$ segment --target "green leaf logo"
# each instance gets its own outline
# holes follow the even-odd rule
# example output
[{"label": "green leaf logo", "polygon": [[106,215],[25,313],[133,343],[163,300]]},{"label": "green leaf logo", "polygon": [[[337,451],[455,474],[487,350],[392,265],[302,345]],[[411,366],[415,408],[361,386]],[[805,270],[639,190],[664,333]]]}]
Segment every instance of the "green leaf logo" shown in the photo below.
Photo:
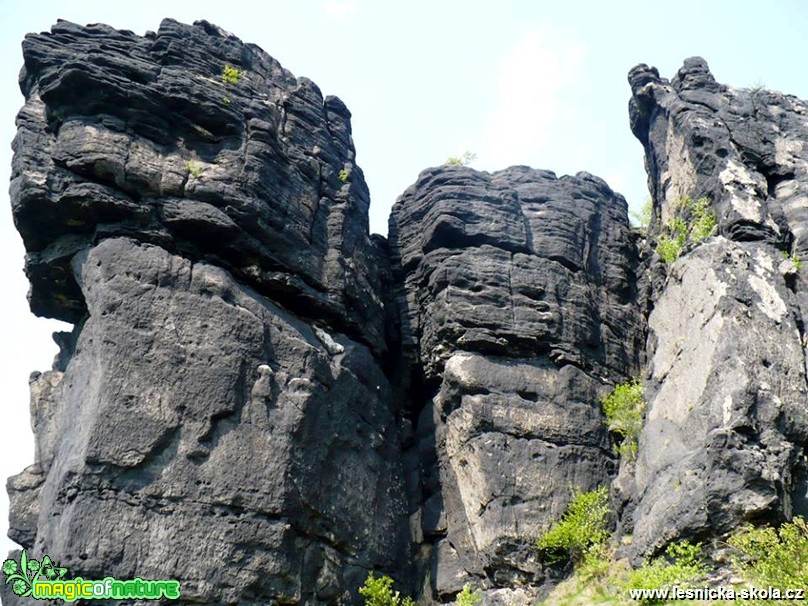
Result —
[{"label": "green leaf logo", "polygon": [[21,554],[19,563],[12,559],[8,559],[3,562],[2,571],[6,576],[5,584],[12,583],[12,589],[17,596],[26,597],[32,593],[33,585],[43,575],[49,580],[55,580],[62,579],[67,572],[66,568],[57,566],[46,554],[41,563],[34,559],[29,559],[24,549]]}]

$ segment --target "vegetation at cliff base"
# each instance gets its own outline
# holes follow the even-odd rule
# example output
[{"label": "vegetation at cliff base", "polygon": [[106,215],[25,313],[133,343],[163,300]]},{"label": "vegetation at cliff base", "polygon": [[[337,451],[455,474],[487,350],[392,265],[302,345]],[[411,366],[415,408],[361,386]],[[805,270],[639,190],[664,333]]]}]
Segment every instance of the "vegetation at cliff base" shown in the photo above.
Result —
[{"label": "vegetation at cliff base", "polygon": [[[410,596],[402,597],[398,591],[393,590],[393,579],[385,574],[377,578],[371,571],[359,592],[364,599],[365,606],[415,606],[416,602]],[[482,602],[482,592],[467,582],[456,597],[455,606],[476,606]]]},{"label": "vegetation at cliff base", "polygon": [[414,600],[410,597],[402,597],[399,592],[393,590],[393,579],[385,574],[377,578],[371,571],[364,584],[359,590],[359,594],[364,597],[366,606],[415,606]]},{"label": "vegetation at cliff base", "polygon": [[587,552],[594,547],[603,544],[609,537],[608,529],[609,517],[608,496],[607,487],[601,487],[589,492],[583,492],[577,489],[573,491],[572,499],[564,516],[537,540],[537,546],[543,559],[549,562],[556,562],[569,558],[576,564],[582,562]]},{"label": "vegetation at cliff base", "polygon": [[478,589],[473,588],[468,582],[457,596],[455,602],[456,606],[475,606],[482,601],[482,592]]},{"label": "vegetation at cliff base", "polygon": [[[690,586],[703,576],[708,570],[701,560],[701,543],[692,544],[687,541],[668,544],[664,557],[658,557],[631,571],[623,585],[624,591],[635,589],[653,589],[677,586],[682,588]],[[656,600],[647,598],[639,601],[645,604],[665,604],[666,600]]]},{"label": "vegetation at cliff base", "polygon": [[[627,603],[654,604],[737,604],[752,606],[775,603],[771,599],[753,598],[730,601],[718,600],[709,601],[696,599],[673,602],[646,597],[638,600],[628,600],[628,590],[700,587],[710,584],[707,577],[712,566],[704,556],[701,544],[679,541],[668,545],[664,555],[644,562],[642,566],[632,570],[626,560],[617,560],[611,543],[604,542],[596,549],[590,549],[583,563],[576,567],[573,575],[555,588],[541,604],[545,606],[589,606],[596,603],[605,606],[621,606]],[[727,541],[733,552],[728,558],[721,556],[725,566],[731,563],[731,572],[735,575],[731,588],[736,591],[753,587],[759,588],[800,589],[808,587],[808,523],[796,516],[792,522],[783,524],[777,528],[746,526],[735,532]],[[780,600],[781,604],[797,604],[792,600]]]},{"label": "vegetation at cliff base", "polygon": [[638,438],[642,427],[646,404],[643,398],[642,385],[638,378],[630,381],[616,385],[613,391],[602,400],[602,407],[609,430],[621,437],[621,441],[617,446],[617,451],[620,456],[633,461],[637,456]]},{"label": "vegetation at cliff base", "polygon": [[[797,588],[808,588],[808,524],[800,517],[795,517],[791,523],[784,524],[779,528],[746,526],[732,536],[728,542],[738,552],[732,562],[747,581],[758,587]],[[769,601],[758,600],[746,602],[749,604],[770,603]]]}]

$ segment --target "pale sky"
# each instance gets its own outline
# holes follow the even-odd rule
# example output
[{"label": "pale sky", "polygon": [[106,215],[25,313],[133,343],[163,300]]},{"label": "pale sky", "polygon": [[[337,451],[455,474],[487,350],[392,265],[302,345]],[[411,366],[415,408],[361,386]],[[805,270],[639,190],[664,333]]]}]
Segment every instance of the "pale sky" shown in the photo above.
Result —
[{"label": "pale sky", "polygon": [[[339,96],[351,110],[358,164],[363,168],[371,193],[371,231],[386,234],[390,206],[423,169],[469,149],[479,156],[472,166],[482,170],[497,170],[517,163],[554,171],[560,175],[586,170],[603,178],[636,209],[648,198],[641,147],[629,131],[627,70],[641,61],[655,66],[669,79],[688,56],[703,55],[718,80],[742,88],[760,83],[807,100],[808,5],[798,0],[713,2],[682,0],[675,3],[579,1],[411,1],[397,3],[365,0],[165,1],[0,0],[0,183],[9,183],[14,117],[23,102],[16,80],[22,63],[20,43],[26,33],[47,30],[59,17],[82,24],[101,22],[141,34],[156,29],[164,16],[189,23],[203,18],[262,48],[297,76],[310,77],[325,93]],[[17,473],[33,462],[33,444],[28,417],[28,377],[31,371],[48,369],[56,350],[49,335],[59,324],[33,317],[27,309],[22,245],[12,223],[6,185],[2,187],[0,210],[0,335],[0,387],[4,396],[0,438],[0,479]],[[0,490],[0,560],[13,545],[7,538],[7,494]]]}]

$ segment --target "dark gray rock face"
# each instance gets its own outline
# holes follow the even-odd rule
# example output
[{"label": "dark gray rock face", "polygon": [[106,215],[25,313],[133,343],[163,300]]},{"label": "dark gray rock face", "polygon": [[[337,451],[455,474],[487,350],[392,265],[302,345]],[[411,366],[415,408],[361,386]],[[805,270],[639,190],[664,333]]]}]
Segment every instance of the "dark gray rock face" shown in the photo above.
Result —
[{"label": "dark gray rock face", "polygon": [[[25,244],[32,311],[76,323],[73,334],[57,336],[63,350],[52,370],[31,377],[31,408],[36,441],[36,462],[9,482],[11,537],[40,558],[44,553],[83,578],[177,578],[187,604],[350,603],[370,570],[384,570],[407,582],[409,538],[399,424],[391,384],[382,369],[387,343],[379,271],[388,266],[381,246],[367,235],[369,195],[360,169],[355,164],[348,109],[336,98],[324,98],[312,82],[295,78],[265,53],[203,22],[190,26],[164,20],[158,33],[141,37],[100,25],[81,27],[61,21],[48,33],[26,37],[21,85],[27,102],[19,114],[11,189],[14,218]],[[240,77],[223,78],[227,67],[240,70]]]},{"label": "dark gray rock face", "polygon": [[439,376],[447,358],[458,350],[508,357],[549,357],[556,365],[573,364],[601,377],[624,376],[636,371],[636,353],[641,347],[640,319],[634,307],[636,253],[626,218],[626,202],[597,177],[583,173],[558,179],[553,173],[516,166],[490,175],[459,166],[425,170],[396,203],[390,221],[390,237],[395,259],[402,269],[403,345],[413,353],[429,381]]},{"label": "dark gray rock face", "polygon": [[[297,79],[262,51],[202,21],[190,27],[169,20],[144,37],[98,25],[81,27],[61,21],[49,33],[26,37],[21,85],[27,102],[19,114],[11,188],[14,220],[24,240],[33,312],[75,323],[73,332],[55,335],[61,349],[52,369],[31,376],[31,417],[37,445],[34,463],[9,481],[11,537],[36,555],[48,554],[75,575],[180,579],[187,604],[353,604],[369,570],[392,574],[403,592],[447,602],[468,582],[485,590],[487,605],[530,602],[559,572],[540,563],[534,540],[564,513],[572,491],[611,484],[620,531],[633,533],[632,556],[647,556],[675,538],[719,536],[748,520],[808,515],[806,323],[808,285],[804,271],[782,253],[808,256],[804,202],[808,185],[808,105],[778,92],[737,90],[717,83],[702,59],[690,59],[670,83],[646,65],[631,70],[631,126],[644,146],[656,217],[647,238],[652,246],[683,197],[706,197],[719,225],[712,236],[666,266],[630,232],[624,199],[587,172],[558,178],[552,173],[518,166],[490,174],[452,165],[425,170],[391,212],[389,240],[367,235],[369,194],[354,154],[348,108],[304,78]],[[619,462],[612,448],[599,402],[612,385],[644,372],[648,406],[636,463]],[[19,601],[3,586],[3,604]]]},{"label": "dark gray rock face", "polygon": [[633,93],[630,109],[632,129],[645,147],[650,189],[654,192],[656,232],[673,216],[680,197],[707,198],[718,222],[718,233],[677,260],[654,293],[655,304],[648,321],[649,409],[641,438],[633,489],[637,506],[633,519],[634,552],[645,555],[677,537],[718,536],[749,520],[783,520],[805,509],[805,445],[808,440],[808,407],[806,403],[805,340],[806,283],[804,272],[783,254],[806,252],[804,199],[808,185],[805,115],[808,107],[796,98],[765,90],[740,90],[717,84],[702,58],[688,59],[671,83],[659,77],[656,70],[640,64],[628,74]]},{"label": "dark gray rock face", "polygon": [[671,206],[682,197],[696,194],[709,197],[717,215],[721,234],[735,241],[764,240],[780,248],[793,245],[800,254],[808,251],[806,236],[808,213],[802,202],[804,184],[808,179],[808,150],[804,149],[808,130],[805,119],[808,106],[796,97],[772,91],[736,89],[717,83],[704,60],[699,57],[688,59],[672,81],[660,78],[655,68],[639,64],[628,74],[633,95],[630,105],[631,129],[645,147],[650,189],[659,206],[658,215],[667,220],[672,212]]},{"label": "dark gray rock face", "polygon": [[370,568],[393,568],[406,556],[407,538],[402,533],[403,504],[396,421],[386,405],[392,388],[367,347],[338,334],[312,327],[235,281],[225,269],[175,256],[159,247],[123,238],[107,239],[74,257],[72,266],[90,316],[77,330],[76,348],[64,373],[48,372],[34,380],[34,418],[38,441],[36,463],[11,481],[13,539],[93,579],[105,576],[182,579],[183,597],[202,603],[333,602],[361,584]]},{"label": "dark gray rock face", "polygon": [[[381,351],[385,344],[375,259],[368,235],[369,194],[360,168],[355,165],[349,111],[337,97],[325,97],[309,79],[297,79],[255,45],[249,45],[205,22],[189,26],[165,19],[157,33],[142,37],[101,25],[82,27],[61,21],[48,33],[27,36],[23,44],[24,66],[20,82],[27,103],[18,116],[11,189],[14,217],[27,249],[26,271],[31,281],[31,305],[34,313],[76,323],[87,313],[78,287],[70,272],[69,261],[78,250],[109,236],[126,235],[197,260],[207,260],[231,271],[240,281],[311,318],[325,319]],[[228,66],[241,74],[226,82],[223,75]]]},{"label": "dark gray rock face", "polygon": [[559,179],[552,173],[517,166],[491,175],[458,166],[425,170],[394,206],[390,222],[390,244],[397,269],[403,345],[416,375],[421,375],[427,393],[435,393],[420,411],[417,428],[422,465],[423,508],[419,513],[425,543],[434,545],[431,555],[433,591],[447,598],[467,583],[519,592],[519,586],[536,588],[546,577],[533,540],[562,515],[570,499],[570,486],[588,490],[607,484],[616,467],[598,400],[609,387],[604,382],[636,374],[644,338],[635,292],[636,250],[628,227],[626,203],[601,180],[585,173]]}]

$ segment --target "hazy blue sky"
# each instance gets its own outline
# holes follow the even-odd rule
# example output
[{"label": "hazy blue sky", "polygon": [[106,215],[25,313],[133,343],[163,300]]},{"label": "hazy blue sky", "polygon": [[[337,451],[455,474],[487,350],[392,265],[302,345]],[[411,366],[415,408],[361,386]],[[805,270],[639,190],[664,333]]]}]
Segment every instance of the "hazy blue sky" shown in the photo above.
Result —
[{"label": "hazy blue sky", "polygon": [[[798,0],[712,2],[681,0],[675,3],[579,1],[404,2],[396,3],[365,0],[269,0],[245,3],[234,0],[154,1],[0,0],[0,183],[8,183],[15,115],[23,101],[16,82],[22,61],[19,44],[27,32],[47,30],[59,17],[80,23],[102,22],[141,34],[156,29],[164,16],[188,22],[204,18],[263,48],[296,75],[310,77],[325,94],[337,94],[352,110],[357,159],[365,173],[371,192],[371,231],[386,234],[389,207],[421,170],[469,149],[479,155],[473,167],[492,171],[513,164],[525,164],[565,174],[584,170],[601,176],[636,208],[647,198],[641,147],[628,130],[626,73],[639,61],[657,66],[664,77],[672,77],[686,56],[705,56],[718,80],[741,88],[758,83],[808,99],[808,20],[808,5]],[[27,377],[31,371],[48,369],[56,349],[49,336],[57,323],[32,318],[25,299],[27,284],[21,271],[24,251],[13,226],[6,193],[0,211],[0,335],[0,387],[4,399],[0,427],[0,479],[20,471],[33,460],[29,423]],[[7,525],[7,497],[2,490],[0,506],[0,557],[12,544],[4,538]]]}]

